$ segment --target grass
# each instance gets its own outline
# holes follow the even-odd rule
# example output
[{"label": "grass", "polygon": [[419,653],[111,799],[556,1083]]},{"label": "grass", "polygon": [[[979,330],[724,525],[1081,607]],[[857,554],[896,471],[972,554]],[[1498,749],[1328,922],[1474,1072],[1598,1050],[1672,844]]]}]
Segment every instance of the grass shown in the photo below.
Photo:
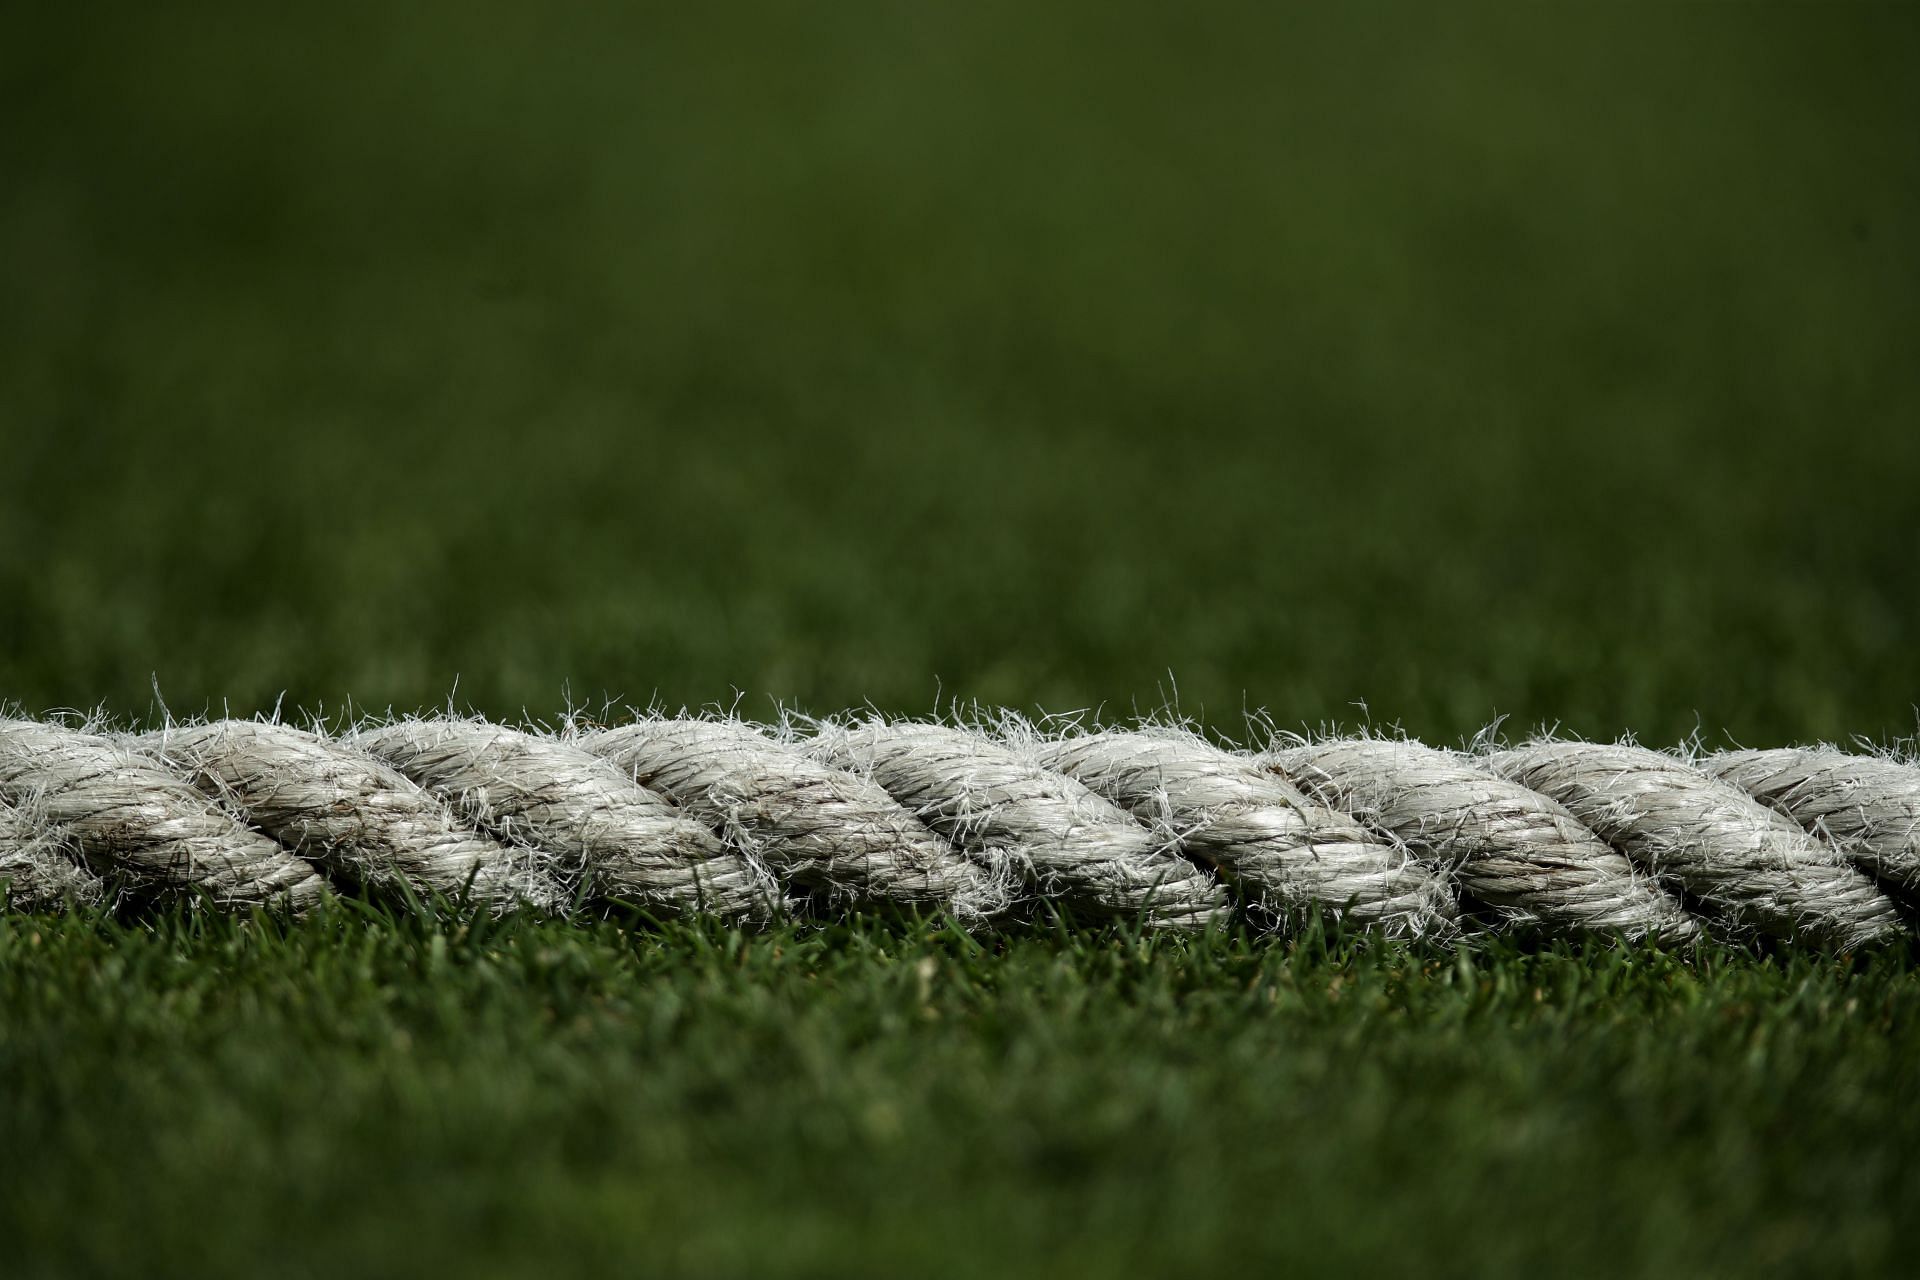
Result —
[{"label": "grass", "polygon": [[[0,31],[0,701],[152,716],[155,686],[174,711],[435,707],[550,716],[569,699],[924,712],[954,697],[1042,710],[1179,706],[1229,734],[1262,706],[1284,727],[1373,718],[1448,743],[1487,725],[1752,743],[1913,735],[1920,526],[1920,158],[1920,20],[1907,4],[1569,7],[969,5],[429,4],[12,6]],[[964,941],[903,921],[757,938],[515,922],[476,932],[351,912],[304,924],[6,919],[0,943],[0,1237],[18,1274],[387,1270],[1016,1274],[1226,1269],[1894,1271],[1913,1187],[1914,984],[1909,958],[1373,950],[1354,941],[1152,943],[1095,932]]]},{"label": "grass", "polygon": [[161,1273],[414,1274],[457,1263],[480,1274],[923,1275],[1165,1274],[1202,1266],[1373,1272],[1417,1265],[1437,1275],[1893,1271],[1906,1248],[1891,1209],[1916,1203],[1920,1123],[1906,1104],[1920,1043],[1910,956],[1866,960],[1517,949],[1424,953],[1317,935],[1285,949],[1240,937],[1190,942],[1088,932],[975,941],[931,925],[872,923],[754,937],[675,926],[660,932],[522,921],[454,926],[345,911],[295,927],[173,918],[148,931],[97,921],[0,923],[0,1134],[10,1152],[0,1186],[15,1274]]}]

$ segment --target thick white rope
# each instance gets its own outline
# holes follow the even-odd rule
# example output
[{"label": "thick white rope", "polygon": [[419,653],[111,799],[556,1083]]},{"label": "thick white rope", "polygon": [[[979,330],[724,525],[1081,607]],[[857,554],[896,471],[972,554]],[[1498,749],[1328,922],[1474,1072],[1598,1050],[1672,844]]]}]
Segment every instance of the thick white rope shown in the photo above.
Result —
[{"label": "thick white rope", "polygon": [[1920,892],[1920,767],[1879,755],[1853,755],[1828,746],[1729,752],[1704,756],[1697,762],[1706,771],[1736,786],[1835,845],[1856,864],[1885,882],[1910,893]]},{"label": "thick white rope", "polygon": [[852,906],[903,904],[977,925],[1007,909],[1021,888],[1083,912],[1172,929],[1204,928],[1226,916],[1228,890],[1291,921],[1316,910],[1383,933],[1446,935],[1461,893],[1466,930],[1518,921],[1542,932],[1683,938],[1703,924],[1736,937],[1757,933],[1850,948],[1900,930],[1898,908],[1873,881],[1915,887],[1920,769],[1892,759],[1815,749],[1690,758],[1631,746],[1543,741],[1489,754],[1445,752],[1395,740],[1291,741],[1261,756],[1226,751],[1167,727],[1049,735],[1009,716],[992,729],[866,719],[764,729],[733,720],[650,719],[618,729],[553,736],[458,719],[369,724],[338,737],[260,721],[177,724],[138,738],[0,717],[0,878],[16,911],[184,896],[230,908],[307,909],[324,895],[326,880],[402,897],[466,896],[493,909],[566,910],[596,893],[653,911],[765,920],[778,890]]},{"label": "thick white rope", "polygon": [[100,906],[106,900],[105,883],[78,861],[78,857],[33,804],[22,808],[0,797],[0,888],[4,888],[6,904],[14,910],[31,912]]},{"label": "thick white rope", "polygon": [[1045,767],[1071,777],[1150,824],[1167,831],[1183,852],[1235,883],[1243,898],[1281,914],[1323,909],[1333,916],[1392,935],[1443,935],[1451,931],[1458,909],[1446,875],[1414,863],[1404,846],[1372,834],[1350,818],[1308,797],[1252,759],[1225,751],[1184,730],[1157,727],[1142,730],[1093,732],[1033,741],[1037,760]]},{"label": "thick white rope", "polygon": [[1517,925],[1567,932],[1605,931],[1637,936],[1653,933],[1681,940],[1697,930],[1678,899],[1637,874],[1629,860],[1613,850],[1555,800],[1492,774],[1472,757],[1401,739],[1349,738],[1287,745],[1266,755],[1265,761],[1311,794],[1400,839],[1435,866],[1457,868],[1463,894]]},{"label": "thick white rope", "polygon": [[582,746],[709,823],[783,879],[830,901],[856,906],[917,905],[949,909],[961,920],[981,920],[1002,912],[1009,903],[1005,878],[966,859],[874,783],[822,764],[749,725],[737,721],[657,718],[581,737]]},{"label": "thick white rope", "polygon": [[1228,910],[1225,892],[1205,871],[1178,855],[1170,843],[1077,781],[1042,767],[1031,755],[977,733],[948,725],[873,720],[823,724],[805,747],[823,761],[872,779],[939,833],[988,867],[1014,870],[1039,893],[1099,915],[1142,920],[1156,927],[1201,928],[1220,920]]},{"label": "thick white rope", "polygon": [[278,723],[227,720],[201,724],[171,725],[143,739],[143,745],[183,772],[198,787],[295,852],[353,882],[377,889],[435,892],[456,899],[466,897],[502,910],[519,904],[554,910],[565,901],[564,890],[537,865],[547,857],[534,851],[516,851],[458,823],[448,806],[391,768],[345,742]]},{"label": "thick white rope", "polygon": [[465,821],[509,844],[550,851],[565,861],[559,869],[570,889],[584,881],[590,895],[627,901],[669,915],[709,914],[725,919],[765,919],[777,914],[778,890],[769,876],[668,800],[638,785],[617,767],[577,745],[473,719],[410,719],[360,730],[350,739],[452,806]]},{"label": "thick white rope", "polygon": [[271,839],[244,826],[173,773],[119,740],[50,723],[0,720],[0,792],[17,805],[30,807],[71,839],[82,857],[96,872],[121,876],[140,894],[202,895],[227,908],[274,907],[300,912],[316,904],[326,887],[312,866]]},{"label": "thick white rope", "polygon": [[1891,901],[1867,877],[1845,865],[1838,852],[1740,790],[1676,757],[1633,745],[1542,741],[1488,756],[1489,766],[1498,774],[1560,801],[1584,824],[1653,874],[1674,884],[1733,925],[1784,938],[1802,938],[1844,946],[1868,942],[1899,930],[1899,917]]}]

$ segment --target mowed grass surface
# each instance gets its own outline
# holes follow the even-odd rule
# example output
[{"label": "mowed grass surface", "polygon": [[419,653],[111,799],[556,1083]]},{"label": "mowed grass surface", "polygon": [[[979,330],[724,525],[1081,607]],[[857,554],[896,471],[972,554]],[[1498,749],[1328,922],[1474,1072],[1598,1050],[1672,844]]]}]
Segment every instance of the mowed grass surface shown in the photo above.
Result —
[{"label": "mowed grass surface", "polygon": [[[1047,710],[1179,707],[1244,741],[1243,710],[1265,706],[1283,727],[1372,718],[1448,743],[1489,723],[1753,743],[1914,733],[1920,589],[1920,151],[1920,26],[1910,5],[1510,7],[766,4],[734,6],[14,6],[0,32],[0,701],[152,716],[154,684],[176,712],[440,706],[549,717],[570,699],[926,712],[955,697]],[[365,1272],[1020,1275],[1248,1270],[1896,1270],[1914,1211],[1915,984],[1909,959],[1372,950],[1353,941],[1156,943],[1094,932],[965,941],[902,922],[753,937],[522,922],[469,931],[348,913],[303,924],[0,922],[0,1227],[8,1274]]]},{"label": "mowed grass surface", "polygon": [[0,1134],[9,1153],[0,1182],[11,1274],[483,1274],[1027,1276],[1301,1270],[1472,1275],[1896,1271],[1908,1253],[1903,1217],[1920,1196],[1913,968],[1904,954],[1859,967],[1825,960],[1584,952],[1424,954],[1313,937],[1290,949],[1236,939],[1168,942],[1093,932],[977,942],[922,926],[875,924],[764,936],[533,923],[450,927],[345,914],[294,928],[167,922],[154,930],[15,919],[0,923]]}]

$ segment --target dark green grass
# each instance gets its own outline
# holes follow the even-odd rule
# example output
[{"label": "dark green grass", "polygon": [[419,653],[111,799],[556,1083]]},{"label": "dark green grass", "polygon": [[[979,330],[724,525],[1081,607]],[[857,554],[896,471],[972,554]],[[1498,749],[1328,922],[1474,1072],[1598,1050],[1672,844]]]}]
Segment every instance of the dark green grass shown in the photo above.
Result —
[{"label": "dark green grass", "polygon": [[[0,14],[0,702],[151,715],[153,683],[175,710],[436,706],[551,716],[568,698],[929,711],[942,696],[1054,710],[1180,706],[1237,737],[1252,706],[1290,726],[1371,716],[1450,742],[1506,713],[1515,726],[1766,743],[1915,731],[1920,530],[1920,26],[1912,5],[1552,6],[451,4],[8,6]],[[0,1269],[12,1274],[413,1271],[952,1274],[1406,1271],[1896,1270],[1914,1213],[1915,993],[1908,958],[1452,954],[1039,936],[970,945],[896,925],[746,939],[518,923],[479,936],[348,915],[299,926],[12,921],[0,929]]]},{"label": "dark green grass", "polygon": [[1904,954],[1863,963],[1711,953],[1685,961],[1646,950],[1424,952],[1316,936],[1288,949],[1235,938],[1169,942],[1096,932],[976,942],[926,926],[866,925],[762,936],[523,923],[450,927],[346,913],[297,926],[166,921],[149,931],[93,922],[0,922],[1,1221],[24,1272],[418,1274],[454,1266],[481,1274],[996,1275],[1407,1270],[1440,1275],[1889,1270],[1908,1252],[1898,1212],[1920,1199],[1920,1120],[1911,1104],[1919,979]]}]

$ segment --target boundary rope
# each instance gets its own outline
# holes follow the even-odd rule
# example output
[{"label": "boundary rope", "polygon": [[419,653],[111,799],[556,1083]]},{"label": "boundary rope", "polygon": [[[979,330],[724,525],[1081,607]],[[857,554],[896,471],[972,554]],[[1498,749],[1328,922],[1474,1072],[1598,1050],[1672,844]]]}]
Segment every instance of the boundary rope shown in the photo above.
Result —
[{"label": "boundary rope", "polygon": [[112,904],[119,911],[180,898],[237,911],[263,907],[303,914],[336,889],[410,900],[440,894],[495,911],[583,912],[621,901],[661,915],[708,915],[741,925],[883,905],[938,912],[974,929],[1049,903],[1154,929],[1205,930],[1241,907],[1278,930],[1313,915],[1393,936],[1441,937],[1506,930],[1685,942],[1697,936],[1782,938],[1837,949],[1868,944],[1911,928],[1898,903],[1920,888],[1920,765],[1825,747],[1701,754],[1544,738],[1507,749],[1442,750],[1394,737],[1277,738],[1261,751],[1227,750],[1181,727],[1043,728],[1007,713],[969,725],[851,717],[763,726],[728,718],[648,717],[617,727],[538,732],[467,718],[400,719],[329,732],[262,720],[177,723],[137,736],[50,721],[0,718],[0,880],[15,911]]}]

